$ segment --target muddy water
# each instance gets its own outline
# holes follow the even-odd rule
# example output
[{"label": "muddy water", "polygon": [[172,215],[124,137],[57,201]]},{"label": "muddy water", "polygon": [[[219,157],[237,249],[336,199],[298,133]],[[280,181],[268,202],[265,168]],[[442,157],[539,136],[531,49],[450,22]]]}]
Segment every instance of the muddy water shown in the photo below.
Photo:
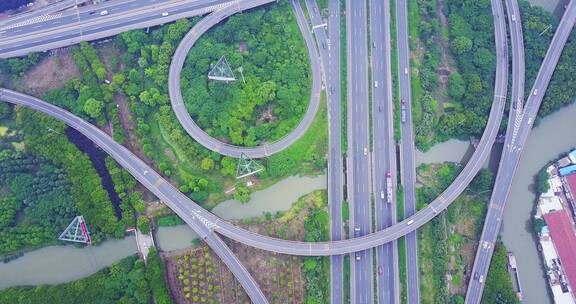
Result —
[{"label": "muddy water", "polygon": [[[22,285],[55,284],[85,277],[128,256],[137,252],[135,238],[131,236],[121,240],[109,240],[98,246],[79,248],[72,246],[55,246],[47,247],[33,251],[7,264],[0,263],[0,289]],[[266,212],[274,213],[278,211],[288,210],[299,197],[315,190],[326,188],[326,175],[314,177],[289,177],[264,190],[253,193],[250,202],[244,205],[234,200],[223,202],[214,209],[214,213],[226,219],[239,219],[259,216]],[[169,251],[188,247],[197,236],[186,224],[174,227],[160,227],[156,235],[159,247],[163,250]]]},{"label": "muddy water", "polygon": [[452,162],[463,163],[466,161],[466,157],[473,149],[469,141],[465,141],[454,139],[435,145],[426,152],[416,151],[416,166],[419,166],[421,164],[426,164],[448,162]]},{"label": "muddy water", "polygon": [[532,5],[539,6],[550,12],[554,12],[556,8],[561,1],[562,0],[528,0]]},{"label": "muddy water", "polygon": [[[290,209],[292,205],[300,197],[313,191],[326,188],[326,175],[322,175],[314,177],[303,177],[293,176],[285,179],[264,190],[255,192],[251,196],[250,201],[246,204],[242,204],[235,200],[228,200],[216,206],[212,211],[215,214],[224,219],[243,219],[261,216],[266,212],[274,213]],[[188,247],[197,236],[186,224],[173,227],[161,227],[157,233],[158,244],[161,249],[167,251],[185,248]]]},{"label": "muddy water", "polygon": [[6,264],[0,262],[0,289],[15,286],[24,285],[55,284],[78,279],[91,275],[101,269],[137,252],[136,244],[134,236],[129,236],[122,240],[110,240],[105,242],[98,246],[91,246],[83,248],[76,248],[73,246],[52,246],[39,249],[25,254],[24,256]]},{"label": "muddy water", "polygon": [[536,197],[533,191],[533,178],[541,168],[545,166],[549,161],[554,160],[561,154],[576,146],[576,137],[573,130],[576,130],[576,104],[573,104],[546,118],[533,130],[529,138],[512,185],[501,233],[502,238],[508,249],[515,253],[518,264],[524,299],[523,303],[534,304],[541,304],[550,303],[546,291],[546,284],[534,240],[532,238],[530,216]]}]

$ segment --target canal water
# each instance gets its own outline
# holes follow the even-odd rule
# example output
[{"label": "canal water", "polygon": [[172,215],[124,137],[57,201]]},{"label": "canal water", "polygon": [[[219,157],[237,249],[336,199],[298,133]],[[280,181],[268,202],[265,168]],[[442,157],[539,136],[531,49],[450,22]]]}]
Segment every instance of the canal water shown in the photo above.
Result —
[{"label": "canal water", "polygon": [[541,304],[550,303],[547,294],[546,283],[535,243],[532,237],[530,216],[536,199],[534,191],[534,177],[549,161],[557,159],[559,155],[568,152],[571,148],[576,147],[576,137],[573,132],[576,128],[576,104],[573,104],[543,119],[540,124],[532,132],[525,147],[523,155],[513,182],[501,233],[502,238],[508,249],[515,253],[518,264],[524,299],[523,303],[532,304]]},{"label": "canal water", "polygon": [[[576,104],[572,104],[545,118],[535,127],[529,138],[511,188],[501,232],[501,237],[507,248],[515,254],[518,266],[524,299],[521,303],[530,304],[543,304],[550,303],[547,293],[547,284],[531,231],[531,214],[536,198],[533,187],[534,177],[549,161],[554,160],[564,153],[576,146],[576,137],[573,132],[576,128]],[[449,141],[435,146],[426,153],[417,153],[417,163],[441,163],[445,161],[457,161],[464,158],[468,155],[469,143],[465,141]]]},{"label": "canal water", "polygon": [[[258,217],[267,212],[274,214],[279,211],[289,210],[294,202],[300,197],[308,193],[321,189],[326,189],[327,183],[325,174],[316,177],[296,176],[291,176],[261,191],[254,192],[251,196],[249,203],[243,204],[235,200],[229,200],[219,204],[211,211],[223,219],[234,220]],[[173,227],[161,227],[157,233],[159,247],[166,251],[180,249],[188,247],[197,236],[188,225],[180,225]]]},{"label": "canal water", "polygon": [[[137,252],[136,244],[134,236],[129,236],[122,240],[108,240],[97,246],[91,246],[83,248],[77,248],[73,246],[52,246],[43,248],[27,253],[22,257],[8,263],[0,263],[0,289],[13,286],[47,284],[55,284],[74,280],[91,275],[101,269]],[[266,212],[274,213],[278,211],[288,210],[298,198],[313,191],[326,188],[326,175],[322,175],[314,177],[296,176],[289,177],[261,191],[254,192],[251,196],[251,200],[245,205],[233,200],[226,201],[218,205],[212,212],[226,219],[239,219],[255,217],[259,216]],[[174,227],[160,227],[156,235],[159,247],[163,250],[167,251],[185,248],[191,245],[192,242],[197,236],[186,224]]]},{"label": "canal water", "polygon": [[47,284],[55,284],[78,279],[91,275],[101,269],[137,252],[135,237],[129,236],[122,240],[108,240],[97,246],[90,246],[82,248],[77,248],[73,246],[52,246],[43,248],[27,253],[22,257],[7,263],[0,263],[0,289],[13,286]]}]

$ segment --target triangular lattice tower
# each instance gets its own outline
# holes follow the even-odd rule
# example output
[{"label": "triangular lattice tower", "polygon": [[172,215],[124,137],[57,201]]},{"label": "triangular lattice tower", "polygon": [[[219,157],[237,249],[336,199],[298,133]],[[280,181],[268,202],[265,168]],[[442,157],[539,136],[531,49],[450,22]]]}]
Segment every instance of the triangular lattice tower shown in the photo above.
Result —
[{"label": "triangular lattice tower", "polygon": [[257,173],[263,170],[264,168],[261,164],[254,160],[253,160],[243,153],[242,153],[238,162],[237,173],[236,178],[238,179],[252,175]]},{"label": "triangular lattice tower", "polygon": [[91,244],[91,239],[85,222],[83,216],[78,216],[74,218],[74,219],[65,230],[59,237],[59,240]]},{"label": "triangular lattice tower", "polygon": [[217,63],[213,67],[208,74],[208,78],[211,80],[227,82],[232,82],[236,80],[233,72],[225,56],[222,56]]}]

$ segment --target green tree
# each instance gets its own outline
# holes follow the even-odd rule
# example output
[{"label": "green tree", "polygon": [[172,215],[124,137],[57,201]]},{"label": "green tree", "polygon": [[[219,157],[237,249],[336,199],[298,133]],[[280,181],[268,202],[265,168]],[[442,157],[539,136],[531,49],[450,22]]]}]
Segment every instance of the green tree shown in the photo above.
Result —
[{"label": "green tree", "polygon": [[459,99],[464,95],[465,91],[465,85],[464,81],[462,77],[459,73],[455,72],[451,73],[448,79],[448,95],[456,99]]},{"label": "green tree", "polygon": [[12,112],[12,109],[8,103],[0,101],[0,119],[4,119],[10,116]]},{"label": "green tree", "polygon": [[206,171],[211,170],[214,168],[215,164],[214,165],[214,160],[210,158],[203,158],[201,162],[201,168]]},{"label": "green tree", "polygon": [[492,186],[494,177],[492,172],[488,169],[482,169],[478,174],[472,181],[470,185],[470,189],[475,192],[481,192],[488,191]]},{"label": "green tree", "polygon": [[236,190],[234,194],[234,199],[239,201],[243,204],[245,204],[249,202],[250,198],[250,191],[249,189],[246,185],[242,184],[241,184],[236,187]]},{"label": "green tree", "polygon": [[223,157],[221,161],[221,171],[222,175],[227,176],[234,176],[236,175],[237,167],[237,160],[233,158],[229,157]]},{"label": "green tree", "polygon": [[536,191],[539,193],[543,193],[547,192],[550,188],[548,181],[550,177],[548,173],[545,168],[541,170],[540,171],[535,178],[536,180]]},{"label": "green tree", "polygon": [[84,112],[93,118],[97,118],[100,117],[103,107],[103,103],[93,98],[90,98],[86,100],[86,101],[83,108]]},{"label": "green tree", "polygon": [[144,216],[140,216],[139,218],[138,216],[137,223],[138,229],[144,234],[148,234],[150,231],[150,224],[148,218]]},{"label": "green tree", "polygon": [[452,49],[456,54],[460,55],[470,51],[472,47],[472,41],[470,38],[463,36],[459,36],[454,39],[451,44],[452,48]]}]

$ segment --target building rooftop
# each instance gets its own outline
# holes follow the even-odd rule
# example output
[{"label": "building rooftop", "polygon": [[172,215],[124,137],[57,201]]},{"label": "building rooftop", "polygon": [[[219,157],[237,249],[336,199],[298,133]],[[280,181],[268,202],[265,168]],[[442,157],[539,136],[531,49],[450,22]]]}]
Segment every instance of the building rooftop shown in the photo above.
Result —
[{"label": "building rooftop", "polygon": [[576,164],[576,150],[571,151],[568,155],[568,156],[572,162],[572,163]]},{"label": "building rooftop", "polygon": [[567,276],[572,290],[574,290],[576,286],[576,233],[569,218],[567,213],[563,210],[545,214],[544,218],[550,231],[553,241],[561,261],[564,272]]},{"label": "building rooftop", "polygon": [[562,203],[559,197],[555,196],[550,197],[546,197],[542,196],[540,199],[538,207],[542,215],[555,211],[562,210],[563,208]]},{"label": "building rooftop", "polygon": [[565,167],[558,169],[560,176],[567,176],[576,173],[576,165],[572,165]]},{"label": "building rooftop", "polygon": [[572,195],[572,197],[576,197],[576,174],[572,174],[565,177],[565,179],[568,185],[570,191]]}]

